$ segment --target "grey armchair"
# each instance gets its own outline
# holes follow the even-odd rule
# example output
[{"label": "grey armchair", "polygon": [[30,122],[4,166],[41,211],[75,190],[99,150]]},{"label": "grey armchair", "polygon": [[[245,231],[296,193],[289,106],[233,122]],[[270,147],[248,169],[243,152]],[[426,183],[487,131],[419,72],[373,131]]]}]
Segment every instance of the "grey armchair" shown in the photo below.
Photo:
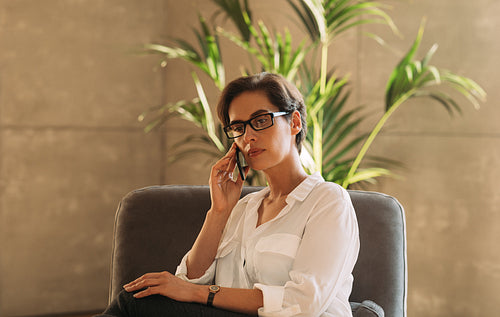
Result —
[{"label": "grey armchair", "polygon": [[[210,205],[209,186],[172,186],[166,185],[148,187],[134,191],[125,196],[119,205],[116,215],[115,222],[111,269],[110,300],[120,292],[123,285],[145,273],[165,270],[174,273],[181,258],[191,247],[204,220],[205,214]],[[388,317],[406,317],[407,275],[405,218],[403,208],[395,198],[380,193],[359,191],[349,191],[357,215],[360,232],[360,254],[353,273],[354,283],[350,301],[360,303],[369,299],[381,306]],[[242,196],[260,188],[254,187],[244,187]]]}]

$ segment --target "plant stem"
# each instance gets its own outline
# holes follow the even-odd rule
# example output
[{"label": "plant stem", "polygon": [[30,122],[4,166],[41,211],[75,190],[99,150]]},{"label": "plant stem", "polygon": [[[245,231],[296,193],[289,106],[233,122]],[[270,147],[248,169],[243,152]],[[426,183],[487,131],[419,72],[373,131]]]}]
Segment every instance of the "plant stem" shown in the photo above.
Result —
[{"label": "plant stem", "polygon": [[322,96],[325,92],[326,87],[326,83],[328,60],[328,45],[326,42],[322,42],[321,55],[321,59],[320,80],[320,93]]},{"label": "plant stem", "polygon": [[316,172],[322,173],[322,135],[323,131],[322,127],[323,113],[324,112],[320,111],[312,118],[313,124],[313,156],[315,164],[315,168]]},{"label": "plant stem", "polygon": [[346,177],[343,182],[342,186],[345,188],[351,184],[350,179],[352,178],[359,166],[366,153],[376,137],[379,133],[391,115],[396,111],[398,107],[411,97],[416,91],[416,89],[412,89],[404,94],[396,100],[393,104],[384,114],[378,122],[366,140],[358,154],[355,159]]},{"label": "plant stem", "polygon": [[192,72],[192,76],[194,80],[200,102],[204,110],[204,114],[206,119],[205,131],[206,130],[208,135],[220,152],[223,153],[226,151],[224,146],[218,137],[216,133],[215,124],[212,116],[210,107],[202,86],[200,81],[198,77],[195,72]]},{"label": "plant stem", "polygon": [[[313,117],[313,128],[314,132],[313,149],[313,155],[316,167],[316,172],[322,174],[323,160],[323,153],[322,149],[323,143],[323,109],[320,109]],[[324,95],[326,88],[327,71],[328,53],[328,46],[326,42],[322,42],[321,53],[320,80],[320,95]]]}]

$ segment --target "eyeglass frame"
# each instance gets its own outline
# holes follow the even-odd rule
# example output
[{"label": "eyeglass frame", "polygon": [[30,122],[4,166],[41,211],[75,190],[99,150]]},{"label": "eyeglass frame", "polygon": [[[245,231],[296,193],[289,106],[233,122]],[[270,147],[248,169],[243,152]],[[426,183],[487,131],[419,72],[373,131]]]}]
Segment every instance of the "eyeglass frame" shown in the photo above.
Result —
[{"label": "eyeglass frame", "polygon": [[[265,113],[259,114],[245,121],[238,121],[230,124],[224,127],[223,128],[224,131],[228,139],[235,139],[242,136],[246,133],[246,128],[248,124],[254,131],[261,131],[269,128],[273,126],[274,124],[274,118],[276,117],[288,115],[292,112],[267,112],[269,113]],[[270,115],[271,117],[271,125],[268,126],[264,128],[258,129],[253,126],[251,122],[252,121],[257,118],[261,116],[265,116],[266,115]],[[235,124],[243,124],[243,131],[240,135],[232,137],[230,137],[226,129]]]}]

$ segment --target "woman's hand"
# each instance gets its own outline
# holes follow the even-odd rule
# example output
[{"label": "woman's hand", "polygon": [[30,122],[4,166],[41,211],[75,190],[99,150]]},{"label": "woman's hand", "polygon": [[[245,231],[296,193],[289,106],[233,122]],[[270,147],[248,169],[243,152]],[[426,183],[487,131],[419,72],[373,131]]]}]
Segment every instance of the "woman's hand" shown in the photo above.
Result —
[{"label": "woman's hand", "polygon": [[188,302],[192,302],[195,300],[194,296],[196,293],[197,285],[184,281],[168,272],[151,273],[145,274],[144,275],[129,283],[123,286],[127,292],[134,292],[143,289],[143,290],[134,294],[134,298],[141,298],[156,294],[165,296],[178,301]]},{"label": "woman's hand", "polygon": [[[213,165],[209,181],[212,205],[212,209],[211,210],[217,213],[223,213],[228,215],[239,199],[240,197],[243,184],[241,177],[238,177],[236,181],[233,180],[233,172],[236,166],[236,151],[237,147],[234,142],[226,155]],[[245,167],[244,170],[245,175],[249,172],[249,167]]]}]

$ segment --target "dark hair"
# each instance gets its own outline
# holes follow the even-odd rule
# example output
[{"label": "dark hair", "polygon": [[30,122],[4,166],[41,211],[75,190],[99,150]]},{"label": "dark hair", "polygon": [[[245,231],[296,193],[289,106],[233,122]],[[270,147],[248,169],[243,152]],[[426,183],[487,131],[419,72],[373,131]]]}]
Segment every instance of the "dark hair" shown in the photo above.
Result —
[{"label": "dark hair", "polygon": [[287,112],[291,113],[296,110],[300,113],[302,125],[302,130],[296,136],[296,145],[300,154],[302,142],[305,138],[307,130],[306,113],[306,109],[303,98],[298,89],[281,75],[263,72],[258,74],[238,78],[229,83],[224,89],[220,97],[217,107],[217,111],[219,119],[225,127],[230,121],[228,112],[230,105],[234,98],[245,92],[251,92],[260,91],[264,93],[272,104],[279,108],[279,111]]}]

